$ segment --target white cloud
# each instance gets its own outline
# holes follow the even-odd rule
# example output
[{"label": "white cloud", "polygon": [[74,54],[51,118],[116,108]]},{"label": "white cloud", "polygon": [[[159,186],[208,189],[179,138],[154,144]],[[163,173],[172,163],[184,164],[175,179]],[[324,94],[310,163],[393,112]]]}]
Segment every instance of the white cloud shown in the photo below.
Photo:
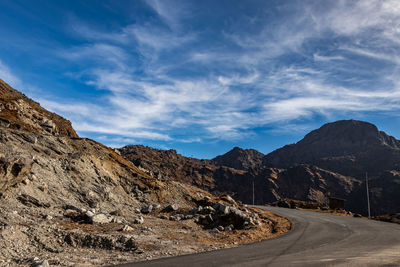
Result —
[{"label": "white cloud", "polygon": [[[253,134],[252,128],[278,123],[283,126],[297,120],[310,118],[316,115],[344,114],[354,112],[400,110],[400,82],[396,75],[378,76],[370,72],[367,66],[355,65],[350,56],[358,55],[399,65],[397,40],[399,31],[394,25],[400,25],[398,4],[394,1],[330,1],[326,6],[302,4],[272,28],[266,20],[257,32],[234,31],[220,34],[226,43],[215,42],[200,49],[193,44],[202,41],[202,33],[197,32],[185,33],[183,19],[187,20],[185,6],[172,2],[154,0],[147,2],[168,27],[164,27],[152,20],[123,27],[107,34],[76,24],[73,29],[90,42],[60,53],[65,59],[88,65],[82,75],[86,77],[85,82],[89,85],[107,92],[99,103],[82,103],[71,105],[67,103],[56,104],[48,101],[44,103],[53,110],[68,114],[78,131],[117,135],[119,139],[108,141],[116,144],[129,140],[147,139],[172,140],[175,134],[192,128],[194,137],[175,139],[181,142],[199,142],[206,138],[225,139],[239,139]],[[317,51],[322,42],[331,45],[326,51]],[[373,78],[379,87],[362,87],[369,84]],[[313,42],[319,43],[313,48]]]},{"label": "white cloud", "polygon": [[155,12],[164,20],[167,25],[173,29],[177,29],[181,27],[180,25],[180,21],[181,17],[187,15],[185,10],[186,10],[185,6],[183,6],[188,4],[185,2],[180,2],[169,0],[147,0],[148,5],[152,7]]},{"label": "white cloud", "polygon": [[6,66],[0,59],[0,79],[4,80],[7,83],[11,86],[17,88],[18,88],[21,86],[21,82],[19,78],[14,75],[11,71],[8,66]]}]

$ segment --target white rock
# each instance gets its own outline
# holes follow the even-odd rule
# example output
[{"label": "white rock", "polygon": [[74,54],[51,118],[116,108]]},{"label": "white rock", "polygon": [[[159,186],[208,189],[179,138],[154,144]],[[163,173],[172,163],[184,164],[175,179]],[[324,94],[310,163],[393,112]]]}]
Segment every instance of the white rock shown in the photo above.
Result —
[{"label": "white rock", "polygon": [[86,211],[85,214],[86,216],[91,217],[95,216],[95,214],[89,210],[90,211]]},{"label": "white rock", "polygon": [[111,218],[104,214],[97,214],[93,216],[89,219],[91,219],[91,223],[94,224],[106,224],[111,222],[112,218]]},{"label": "white rock", "polygon": [[124,225],[124,227],[120,230],[124,232],[129,231],[133,231],[134,229],[128,225]]}]

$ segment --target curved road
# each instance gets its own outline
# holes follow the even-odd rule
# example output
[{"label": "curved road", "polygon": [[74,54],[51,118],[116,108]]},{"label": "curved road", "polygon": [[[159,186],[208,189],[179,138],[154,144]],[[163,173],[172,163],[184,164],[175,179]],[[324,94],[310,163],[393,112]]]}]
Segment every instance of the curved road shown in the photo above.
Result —
[{"label": "curved road", "polygon": [[180,256],[130,264],[120,265],[125,267],[148,266],[256,266],[400,266],[400,225],[357,218],[338,216],[327,214],[280,208],[258,206],[287,218],[292,222],[292,230],[286,234],[274,239],[230,249],[225,249],[203,253]]}]

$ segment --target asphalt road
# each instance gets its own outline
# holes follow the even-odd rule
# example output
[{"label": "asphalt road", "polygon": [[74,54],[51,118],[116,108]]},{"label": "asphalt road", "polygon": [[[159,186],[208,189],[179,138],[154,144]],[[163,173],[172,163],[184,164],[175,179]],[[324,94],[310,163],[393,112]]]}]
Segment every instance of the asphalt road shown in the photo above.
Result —
[{"label": "asphalt road", "polygon": [[277,238],[235,248],[214,251],[136,263],[121,265],[125,267],[150,266],[204,266],[208,267],[213,266],[400,266],[400,225],[357,218],[338,216],[327,214],[272,207],[261,207],[287,218],[293,223],[291,231]]}]

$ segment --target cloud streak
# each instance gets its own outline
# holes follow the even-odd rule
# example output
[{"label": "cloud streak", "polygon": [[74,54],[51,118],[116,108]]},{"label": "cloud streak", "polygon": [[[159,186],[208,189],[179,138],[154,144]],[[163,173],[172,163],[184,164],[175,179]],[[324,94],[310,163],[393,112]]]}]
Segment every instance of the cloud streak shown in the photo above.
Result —
[{"label": "cloud streak", "polygon": [[[71,106],[71,102],[57,103],[47,100],[43,101],[46,107],[70,117],[78,131],[84,134],[93,132],[113,136],[109,141],[115,143],[115,135],[125,138],[164,140],[175,140],[183,142],[201,142],[205,140],[236,140],[254,134],[254,129],[278,123],[292,125],[297,120],[310,119],[314,116],[335,116],[357,112],[379,112],[400,110],[400,83],[397,77],[400,61],[397,55],[400,49],[400,9],[397,1],[328,1],[324,6],[315,1],[302,1],[283,6],[280,10],[284,16],[272,27],[268,17],[258,18],[258,29],[251,31],[242,30],[235,22],[211,32],[208,28],[194,29],[183,21],[191,20],[186,14],[201,14],[176,1],[154,1],[146,2],[158,18],[126,25],[111,32],[100,32],[81,22],[75,22],[69,31],[76,32],[85,43],[64,49],[58,56],[74,64],[82,64],[86,68],[76,77],[83,78],[86,84],[105,93],[100,103],[78,102]],[[388,71],[386,75],[371,72],[370,68],[376,64]],[[7,71],[0,63],[0,74]],[[261,9],[268,9],[267,5],[261,5]],[[185,138],[178,137],[185,132]]]}]

